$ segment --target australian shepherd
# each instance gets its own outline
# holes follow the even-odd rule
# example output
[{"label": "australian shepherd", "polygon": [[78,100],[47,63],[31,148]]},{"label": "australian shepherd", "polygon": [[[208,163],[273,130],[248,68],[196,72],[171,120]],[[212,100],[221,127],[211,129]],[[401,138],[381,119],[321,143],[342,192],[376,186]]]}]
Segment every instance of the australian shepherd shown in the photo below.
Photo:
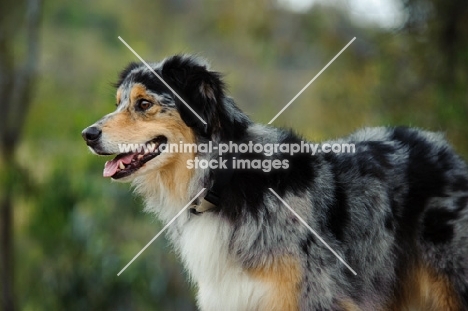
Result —
[{"label": "australian shepherd", "polygon": [[[205,311],[380,310],[468,311],[468,167],[440,134],[409,128],[365,128],[345,138],[326,142],[330,145],[348,143],[354,146],[353,152],[284,152],[275,149],[271,154],[234,149],[223,153],[225,165],[192,165],[222,160],[218,148],[221,144],[254,145],[301,145],[306,141],[292,131],[253,123],[226,93],[220,73],[210,70],[205,62],[191,56],[177,55],[152,64],[132,63],[123,70],[117,83],[116,109],[83,131],[82,135],[93,154],[117,156],[105,164],[104,175],[116,181],[131,182],[137,193],[144,198],[147,211],[155,213],[165,224],[180,214],[168,228],[167,235],[180,257],[197,289],[198,308]],[[170,144],[199,146],[210,143],[213,148],[164,153]],[[153,149],[123,150],[125,145],[152,145]],[[238,159],[252,163],[251,167],[235,167]],[[256,162],[274,164],[268,169],[252,165]],[[189,202],[194,202],[183,213],[179,213]]]}]

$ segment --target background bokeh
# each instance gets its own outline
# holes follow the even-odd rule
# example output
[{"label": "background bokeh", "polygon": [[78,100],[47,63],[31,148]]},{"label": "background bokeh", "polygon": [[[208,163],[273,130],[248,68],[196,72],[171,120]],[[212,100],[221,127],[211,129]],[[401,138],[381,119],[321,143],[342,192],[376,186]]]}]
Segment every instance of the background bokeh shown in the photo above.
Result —
[{"label": "background bokeh", "polygon": [[143,213],[141,200],[133,195],[127,185],[112,183],[100,176],[106,159],[90,155],[80,135],[81,130],[114,109],[114,89],[112,85],[123,66],[137,58],[116,38],[121,35],[146,61],[156,61],[175,53],[193,53],[209,59],[213,69],[224,73],[230,93],[255,122],[267,123],[340,50],[355,36],[356,41],[273,123],[278,126],[292,127],[309,139],[317,141],[344,135],[363,126],[406,125],[444,132],[459,153],[468,158],[468,0],[366,0],[302,1],[136,0],[68,1],[0,0],[0,201],[0,261],[1,304],[4,310],[195,310],[193,291],[179,262],[165,239],[157,239],[120,277],[115,274],[162,228],[159,221]]}]

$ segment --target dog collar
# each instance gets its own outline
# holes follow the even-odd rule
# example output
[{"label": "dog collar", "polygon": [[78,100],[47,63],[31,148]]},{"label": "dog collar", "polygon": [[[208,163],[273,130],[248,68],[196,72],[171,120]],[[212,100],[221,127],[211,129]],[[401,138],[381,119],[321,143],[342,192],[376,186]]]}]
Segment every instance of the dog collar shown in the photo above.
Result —
[{"label": "dog collar", "polygon": [[205,199],[201,199],[201,203],[190,208],[190,213],[193,214],[198,215],[208,211],[211,211],[217,206],[210,202]]},{"label": "dog collar", "polygon": [[232,157],[238,157],[238,154],[230,154],[230,153],[226,155],[229,160],[227,165],[227,169],[218,169],[214,171],[214,180],[213,184],[206,194],[204,198],[200,200],[199,204],[193,206],[190,210],[191,213],[197,215],[214,209],[219,206],[220,200],[220,195],[225,188],[231,181],[234,170],[232,166]]},{"label": "dog collar", "polygon": [[224,178],[220,179],[222,180],[216,179],[213,185],[207,192],[204,198],[200,199],[198,204],[193,205],[190,209],[190,213],[197,215],[201,214],[208,211],[211,211],[219,205],[219,196],[216,191],[222,190],[227,182],[224,182]]}]

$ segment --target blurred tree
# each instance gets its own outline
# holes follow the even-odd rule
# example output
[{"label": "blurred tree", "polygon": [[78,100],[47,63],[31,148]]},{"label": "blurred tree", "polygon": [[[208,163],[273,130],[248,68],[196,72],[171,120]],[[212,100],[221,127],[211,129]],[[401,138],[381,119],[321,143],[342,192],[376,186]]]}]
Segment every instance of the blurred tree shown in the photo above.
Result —
[{"label": "blurred tree", "polygon": [[[0,14],[0,111],[0,150],[5,174],[3,180],[2,191],[0,199],[1,217],[0,216],[1,246],[0,257],[1,265],[2,301],[3,311],[15,310],[13,284],[14,261],[13,256],[13,194],[16,176],[19,172],[17,163],[14,157],[15,150],[18,145],[28,109],[31,101],[31,94],[33,82],[35,75],[39,49],[38,44],[38,36],[41,11],[41,0],[18,1],[2,0]],[[14,46],[15,40],[22,30],[19,26],[24,12],[26,12],[26,24],[25,35],[27,43],[24,59],[16,60]]]},{"label": "blurred tree", "polygon": [[468,1],[460,0],[445,1],[441,0],[402,0],[408,13],[408,18],[405,26],[409,33],[423,37],[427,40],[420,40],[419,48],[431,48],[435,50],[434,59],[423,58],[426,66],[433,73],[432,78],[436,78],[445,85],[449,86],[453,85],[455,81],[459,79],[461,74],[466,74],[468,63],[466,56],[466,52],[468,47]]},{"label": "blurred tree", "polygon": [[468,131],[466,120],[468,113],[468,96],[465,88],[468,83],[468,2],[463,0],[444,1],[440,0],[400,0],[405,6],[406,22],[400,30],[392,33],[382,33],[379,49],[381,57],[379,64],[381,71],[380,82],[381,110],[385,112],[384,118],[386,122],[393,124],[408,124],[446,132],[449,139],[463,156],[468,156],[468,148],[465,142]]}]

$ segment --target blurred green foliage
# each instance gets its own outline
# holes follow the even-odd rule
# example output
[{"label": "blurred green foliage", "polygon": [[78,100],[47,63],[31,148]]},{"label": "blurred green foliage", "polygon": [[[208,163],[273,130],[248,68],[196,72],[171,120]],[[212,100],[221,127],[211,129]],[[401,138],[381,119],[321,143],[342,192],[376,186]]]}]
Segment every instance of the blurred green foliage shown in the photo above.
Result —
[{"label": "blurred green foliage", "polygon": [[[444,12],[429,10],[415,11],[428,3],[437,7],[442,1],[404,1],[410,15],[406,27],[390,29],[360,24],[350,20],[343,9],[317,5],[307,12],[295,13],[281,9],[267,1],[197,1],[179,0],[85,1],[45,1],[41,34],[41,57],[37,86],[22,142],[16,154],[20,168],[16,171],[20,186],[15,192],[16,296],[20,310],[195,310],[193,295],[182,267],[164,238],[157,239],[120,277],[115,274],[160,230],[160,223],[151,216],[142,214],[142,202],[133,196],[127,185],[111,183],[100,176],[105,159],[90,155],[80,136],[80,131],[114,108],[114,90],[111,85],[122,66],[136,59],[116,37],[121,35],[146,61],[156,61],[176,53],[196,53],[208,59],[214,69],[224,73],[230,92],[240,107],[256,121],[266,123],[353,37],[358,38],[276,121],[275,125],[293,127],[309,139],[318,140],[344,135],[362,126],[394,125],[399,124],[444,131],[459,152],[467,157],[468,67],[468,32],[466,4],[457,0],[451,10],[460,11],[454,30],[459,36],[446,43],[451,16]],[[20,55],[24,48],[19,42],[16,49]],[[4,169],[9,163],[0,163]]]}]

